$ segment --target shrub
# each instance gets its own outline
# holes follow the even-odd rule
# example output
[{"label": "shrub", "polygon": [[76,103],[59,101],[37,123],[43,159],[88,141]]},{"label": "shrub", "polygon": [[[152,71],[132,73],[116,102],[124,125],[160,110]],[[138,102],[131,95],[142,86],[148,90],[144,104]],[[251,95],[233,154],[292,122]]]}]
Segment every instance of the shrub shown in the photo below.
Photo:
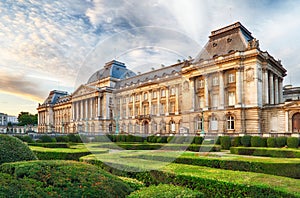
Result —
[{"label": "shrub", "polygon": [[221,148],[227,150],[229,150],[231,146],[231,141],[230,136],[224,136],[220,137]]},{"label": "shrub", "polygon": [[251,136],[247,135],[246,135],[242,137],[241,140],[241,144],[246,147],[250,147],[251,145]]},{"label": "shrub", "polygon": [[55,138],[57,142],[69,142],[69,140],[68,136],[56,136]]},{"label": "shrub", "polygon": [[276,147],[276,139],[273,137],[268,137],[267,140],[267,147],[272,147],[272,148]]},{"label": "shrub", "polygon": [[17,138],[23,141],[23,142],[32,143],[35,141],[29,136],[27,135],[21,136],[23,135],[16,135],[18,136],[14,136]]},{"label": "shrub", "polygon": [[164,136],[160,136],[162,137],[158,137],[156,140],[156,143],[167,143],[167,138],[169,137]]},{"label": "shrub", "polygon": [[265,139],[258,136],[252,136],[251,139],[251,146],[254,147],[266,147],[266,143]]},{"label": "shrub", "polygon": [[72,134],[68,134],[67,137],[69,138],[69,142],[78,143],[82,143],[81,137],[78,135]]},{"label": "shrub", "polygon": [[282,147],[286,146],[287,142],[287,138],[285,137],[277,137],[276,139],[276,143],[277,147]]},{"label": "shrub", "polygon": [[194,137],[193,143],[194,142],[196,144],[202,144],[203,140],[203,137],[199,136],[198,136]]},{"label": "shrub", "polygon": [[56,142],[56,139],[51,137],[52,136],[45,135],[43,135],[39,137],[39,140],[42,142]]},{"label": "shrub", "polygon": [[188,188],[183,187],[179,186],[170,185],[166,184],[160,184],[157,186],[151,186],[142,188],[139,190],[132,193],[127,197],[130,198],[147,198],[151,197],[160,198],[171,198],[178,197],[193,198],[197,198],[204,197],[204,196],[201,192],[197,191],[194,191]]},{"label": "shrub", "polygon": [[55,143],[28,143],[29,146],[37,146],[47,148],[70,148],[70,147],[69,143],[59,143],[53,142]]},{"label": "shrub", "polygon": [[231,145],[234,147],[242,146],[241,141],[241,137],[234,137],[231,142]]},{"label": "shrub", "polygon": [[0,164],[7,162],[26,161],[31,160],[35,160],[37,159],[33,152],[32,152],[26,144],[17,138],[11,136],[5,135],[0,135],[0,143],[1,147],[0,152]]},{"label": "shrub", "polygon": [[269,157],[288,158],[300,158],[300,151],[294,150],[283,149],[275,148],[248,148],[240,147],[236,147],[230,150],[232,154],[247,155],[262,156]]},{"label": "shrub", "polygon": [[298,148],[299,144],[299,139],[295,137],[288,137],[287,140],[287,146],[290,148]]},{"label": "shrub", "polygon": [[[128,185],[124,183],[118,178],[105,171],[102,170],[95,166],[83,163],[67,161],[34,161],[30,162],[7,163],[0,166],[1,172],[8,174],[16,181],[27,179],[33,183],[25,186],[23,186],[23,192],[29,192],[33,187],[34,184],[39,184],[38,192],[40,192],[38,197],[124,197],[134,191]],[[17,197],[23,197],[23,193],[16,191]],[[4,189],[0,188],[0,192]]]},{"label": "shrub", "polygon": [[174,138],[174,136],[170,136],[167,138],[167,142],[170,143]]}]

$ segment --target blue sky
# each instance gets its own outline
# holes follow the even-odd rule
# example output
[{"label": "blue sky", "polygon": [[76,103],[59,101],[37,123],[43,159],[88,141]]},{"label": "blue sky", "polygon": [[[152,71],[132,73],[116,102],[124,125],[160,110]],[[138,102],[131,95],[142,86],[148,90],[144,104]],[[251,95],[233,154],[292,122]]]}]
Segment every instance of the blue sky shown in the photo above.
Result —
[{"label": "blue sky", "polygon": [[35,114],[38,103],[42,103],[50,90],[59,89],[71,92],[80,84],[85,82],[90,75],[102,66],[104,62],[115,58],[126,63],[134,72],[144,72],[152,67],[157,68],[162,64],[176,63],[177,59],[185,59],[189,56],[195,57],[207,41],[211,31],[230,24],[239,21],[259,40],[261,49],[266,50],[277,59],[281,59],[283,64],[288,71],[285,84],[291,83],[295,86],[300,86],[300,79],[298,75],[300,59],[299,53],[300,49],[300,39],[299,35],[300,21],[300,1],[295,0],[275,1],[229,0],[225,1],[217,0],[149,0],[139,1],[129,0],[125,1],[117,0],[66,0],[62,1],[54,0],[5,0],[0,2],[0,112],[16,115],[21,111],[29,111]]}]

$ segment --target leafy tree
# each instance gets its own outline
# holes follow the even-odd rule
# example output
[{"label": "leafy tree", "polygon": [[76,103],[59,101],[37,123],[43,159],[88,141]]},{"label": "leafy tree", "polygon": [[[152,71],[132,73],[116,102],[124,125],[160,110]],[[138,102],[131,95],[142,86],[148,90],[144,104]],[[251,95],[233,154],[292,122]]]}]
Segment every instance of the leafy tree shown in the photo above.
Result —
[{"label": "leafy tree", "polygon": [[29,113],[30,112],[21,112],[18,116],[18,118],[19,126],[32,125],[36,125],[37,123],[37,114],[34,115]]}]

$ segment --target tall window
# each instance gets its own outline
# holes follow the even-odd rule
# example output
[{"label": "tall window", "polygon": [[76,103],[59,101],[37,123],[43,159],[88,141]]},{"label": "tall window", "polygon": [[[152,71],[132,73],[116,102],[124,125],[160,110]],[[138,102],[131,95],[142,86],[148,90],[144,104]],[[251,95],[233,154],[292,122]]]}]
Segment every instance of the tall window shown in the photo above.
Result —
[{"label": "tall window", "polygon": [[126,100],[127,101],[125,96],[123,99],[123,104],[126,104]]},{"label": "tall window", "polygon": [[234,126],[235,122],[234,124],[235,120],[234,122],[234,117],[230,115],[231,116],[227,116],[227,129],[230,130],[234,130]]},{"label": "tall window", "polygon": [[130,97],[130,102],[133,102],[134,96],[132,94]]},{"label": "tall window", "polygon": [[235,82],[235,74],[234,73],[230,73],[228,76],[228,83],[232,83]]},{"label": "tall window", "polygon": [[135,110],[135,115],[139,115],[140,114],[140,110],[139,107],[136,107]]},{"label": "tall window", "polygon": [[195,130],[198,131],[202,131],[203,124],[202,121],[203,121],[201,117],[197,116],[195,119]]},{"label": "tall window", "polygon": [[165,89],[162,89],[161,92],[161,97],[165,97],[166,96],[166,92]]},{"label": "tall window", "polygon": [[157,104],[152,104],[152,115],[156,115],[157,113]]},{"label": "tall window", "polygon": [[171,93],[171,95],[175,95],[175,87],[172,87],[170,91]]},{"label": "tall window", "polygon": [[163,103],[161,103],[160,112],[160,114],[165,114],[165,104]]},{"label": "tall window", "polygon": [[126,114],[126,108],[123,108],[123,117],[124,117],[128,116]]},{"label": "tall window", "polygon": [[219,99],[217,94],[214,94],[212,97],[212,106],[213,108],[217,108],[218,106],[218,99]]},{"label": "tall window", "polygon": [[152,99],[157,98],[157,91],[153,91],[152,94],[152,98],[154,98]]},{"label": "tall window", "polygon": [[129,109],[129,116],[133,116],[133,110],[130,106]]},{"label": "tall window", "polygon": [[169,123],[169,128],[170,132],[174,133],[176,130],[176,126],[174,121],[172,119]]},{"label": "tall window", "polygon": [[140,133],[140,125],[137,123],[136,122],[135,129],[135,133]]},{"label": "tall window", "polygon": [[148,98],[148,93],[144,93],[144,100],[147,100]]},{"label": "tall window", "polygon": [[170,113],[174,113],[175,111],[175,102],[170,102]]},{"label": "tall window", "polygon": [[204,88],[204,80],[202,79],[201,78],[198,82],[198,87],[200,88]]},{"label": "tall window", "polygon": [[157,123],[153,121],[152,124],[152,133],[154,133],[158,132],[157,125]]},{"label": "tall window", "polygon": [[128,124],[129,133],[132,133],[133,131],[133,127],[131,123]]},{"label": "tall window", "polygon": [[148,106],[144,105],[143,108],[143,115],[147,115],[148,113]]},{"label": "tall window", "polygon": [[213,79],[213,83],[212,81],[213,86],[215,86],[219,85],[219,80],[218,76],[214,76]]},{"label": "tall window", "polygon": [[218,130],[218,121],[216,117],[214,116],[212,116],[209,121],[209,127],[211,131],[215,131]]},{"label": "tall window", "polygon": [[135,96],[135,101],[139,101],[140,100],[140,96],[141,95],[137,94]]},{"label": "tall window", "polygon": [[204,98],[205,97],[201,96],[198,98],[199,102],[199,106],[200,108],[204,108],[205,107],[205,103]]},{"label": "tall window", "polygon": [[228,92],[228,105],[231,106],[235,105],[235,92]]}]

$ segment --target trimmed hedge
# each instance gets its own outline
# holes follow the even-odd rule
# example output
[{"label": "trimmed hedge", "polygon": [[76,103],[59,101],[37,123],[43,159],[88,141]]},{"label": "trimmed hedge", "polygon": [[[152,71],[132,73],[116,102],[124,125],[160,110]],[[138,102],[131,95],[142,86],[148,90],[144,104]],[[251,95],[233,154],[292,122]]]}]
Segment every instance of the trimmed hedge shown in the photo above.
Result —
[{"label": "trimmed hedge", "polygon": [[36,160],[37,158],[34,154],[29,148],[26,144],[19,139],[15,137],[7,135],[0,135],[0,143],[1,147],[0,152],[0,164],[7,162],[25,161],[32,160]]},{"label": "trimmed hedge", "polygon": [[229,150],[231,146],[231,140],[230,136],[221,136],[220,138],[221,148],[227,150]]},{"label": "trimmed hedge", "polygon": [[[114,174],[135,178],[143,182],[147,185],[156,185],[160,183],[176,185],[188,187],[194,190],[201,191],[207,197],[296,197],[300,195],[299,189],[294,189],[290,191],[285,185],[278,186],[274,185],[270,186],[269,182],[281,180],[292,182],[293,179],[268,175],[261,175],[257,173],[235,172],[236,171],[221,170],[203,167],[187,165],[171,164],[162,170],[158,170],[135,172],[126,172],[131,168],[120,165],[111,166],[94,159],[80,159],[89,163],[95,164]],[[236,179],[238,178],[250,178],[250,180]],[[251,180],[252,177],[256,181]],[[298,180],[294,181],[298,183]],[[117,167],[119,168],[112,168]]]},{"label": "trimmed hedge", "polygon": [[269,162],[263,162],[242,160],[238,160],[222,158],[218,159],[214,158],[192,157],[182,156],[175,158],[166,156],[144,155],[138,155],[137,158],[142,159],[158,161],[166,162],[173,161],[173,163],[193,165],[210,167],[213,168],[218,168],[228,170],[242,171],[262,173],[281,176],[293,178],[300,179],[300,164],[296,162],[295,163]]},{"label": "trimmed hedge", "polygon": [[29,146],[37,146],[47,148],[70,148],[70,145],[67,143],[28,143]]},{"label": "trimmed hedge", "polygon": [[235,147],[242,146],[241,141],[241,137],[237,136],[239,137],[234,137],[231,141],[231,146]]},{"label": "trimmed hedge", "polygon": [[270,138],[267,138],[267,147],[274,147],[272,148],[277,147],[276,144],[276,138],[272,137],[268,137]]},{"label": "trimmed hedge", "polygon": [[241,144],[246,147],[250,147],[251,145],[251,136],[247,135],[243,136],[242,136],[241,140]]},{"label": "trimmed hedge", "polygon": [[298,148],[299,144],[299,139],[295,137],[288,137],[287,140],[287,146],[290,148]]},{"label": "trimmed hedge", "polygon": [[50,136],[46,135],[43,135],[38,138],[39,140],[39,142],[47,143],[52,142],[56,142],[56,139]]},{"label": "trimmed hedge", "polygon": [[160,149],[169,150],[175,150],[175,151],[179,150],[183,150],[199,152],[201,148],[201,150],[205,150],[206,152],[210,151],[213,152],[217,152],[221,151],[221,147],[218,145],[205,145],[187,144],[183,145],[169,144],[144,144],[146,143],[140,144],[118,143],[116,144],[100,144],[102,145],[96,147],[100,148],[103,148],[118,149],[118,147],[121,147],[122,149],[129,150],[156,150]]},{"label": "trimmed hedge", "polygon": [[170,185],[164,184],[160,184],[156,186],[153,186],[145,187],[139,190],[132,193],[127,197],[130,198],[172,198],[176,197],[178,198],[182,197],[187,198],[199,198],[204,197],[203,193],[202,193],[198,191],[194,191],[188,188],[183,187],[179,186]]},{"label": "trimmed hedge", "polygon": [[267,140],[264,138],[257,136],[252,136],[251,139],[251,147],[266,147],[267,144]]},{"label": "trimmed hedge", "polygon": [[233,154],[245,155],[262,156],[269,157],[288,158],[300,158],[300,151],[295,150],[291,150],[275,148],[256,148],[250,147],[252,148],[238,147],[231,147],[230,152]]},{"label": "trimmed hedge", "polygon": [[35,141],[29,136],[27,135],[21,136],[23,135],[15,135],[17,136],[13,136],[15,137],[23,141],[23,142],[32,143]]},{"label": "trimmed hedge", "polygon": [[15,197],[92,197],[125,197],[133,191],[133,189],[116,177],[92,165],[83,163],[67,161],[33,161],[31,162],[8,163],[0,165],[0,171],[6,174],[4,176],[0,173],[0,184],[3,184],[3,177],[6,178],[6,186],[1,185],[0,191],[0,195]]},{"label": "trimmed hedge", "polygon": [[282,147],[286,146],[287,142],[287,137],[278,137],[274,140],[276,140],[276,146],[278,147]]}]

